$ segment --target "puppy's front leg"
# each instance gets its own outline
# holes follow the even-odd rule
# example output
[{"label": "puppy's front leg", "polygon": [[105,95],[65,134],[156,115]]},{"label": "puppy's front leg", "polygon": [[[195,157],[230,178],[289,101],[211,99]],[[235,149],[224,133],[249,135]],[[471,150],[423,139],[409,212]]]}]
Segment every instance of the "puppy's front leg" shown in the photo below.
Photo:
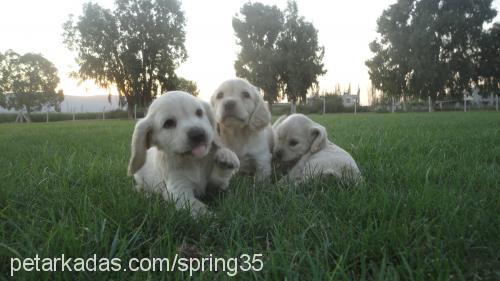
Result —
[{"label": "puppy's front leg", "polygon": [[306,174],[306,168],[308,163],[310,159],[310,155],[306,154],[292,167],[286,175],[286,176],[282,178],[279,182],[281,183],[285,183],[298,184],[304,181],[307,175]]},{"label": "puppy's front leg", "polygon": [[200,201],[195,197],[193,187],[186,182],[176,182],[169,185],[167,189],[164,189],[162,194],[165,200],[174,200],[177,209],[185,208],[189,208],[193,217],[199,216],[208,212],[206,205]]},{"label": "puppy's front leg", "polygon": [[256,182],[261,182],[266,180],[270,178],[272,170],[271,163],[272,159],[272,155],[271,153],[267,153],[262,155],[260,155],[256,160],[255,158],[256,171],[255,176]]},{"label": "puppy's front leg", "polygon": [[225,190],[228,188],[229,182],[232,176],[238,171],[240,164],[239,160],[235,153],[230,150],[226,148],[221,148],[216,151],[214,156],[214,160],[215,164],[212,170],[209,180],[209,186],[216,187]]}]

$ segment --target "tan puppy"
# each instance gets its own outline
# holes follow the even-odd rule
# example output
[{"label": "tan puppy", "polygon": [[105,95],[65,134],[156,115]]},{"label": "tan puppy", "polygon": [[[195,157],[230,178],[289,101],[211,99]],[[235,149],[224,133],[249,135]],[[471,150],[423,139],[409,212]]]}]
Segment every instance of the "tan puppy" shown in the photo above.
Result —
[{"label": "tan puppy", "polygon": [[342,179],[349,178],[356,181],[361,178],[361,174],[354,160],[349,153],[328,140],[326,129],[309,118],[301,114],[293,114],[287,117],[283,116],[278,119],[273,126],[277,138],[274,156],[284,168],[289,170],[285,179],[295,182],[302,182],[308,178],[322,174],[331,174]]},{"label": "tan puppy", "polygon": [[141,120],[136,124],[132,139],[132,151],[128,171],[129,175],[133,175],[137,183],[137,189],[142,190],[161,193],[165,199],[173,199],[176,203],[178,208],[189,207],[194,216],[205,212],[207,207],[195,197],[204,195],[207,187],[214,188],[226,189],[233,174],[237,171],[239,164],[237,156],[228,149],[219,147],[215,141],[215,121],[209,104],[200,100],[185,92],[175,91],[166,93],[155,100],[151,105],[145,118]]},{"label": "tan puppy", "polygon": [[218,126],[218,130],[222,143],[236,154],[240,160],[241,166],[240,170],[247,173],[255,174],[257,181],[265,180],[270,176],[273,145],[274,137],[272,128],[270,127],[271,115],[257,89],[247,81],[242,79],[232,79],[224,82],[217,88],[211,98],[211,103],[215,111],[215,118]]}]

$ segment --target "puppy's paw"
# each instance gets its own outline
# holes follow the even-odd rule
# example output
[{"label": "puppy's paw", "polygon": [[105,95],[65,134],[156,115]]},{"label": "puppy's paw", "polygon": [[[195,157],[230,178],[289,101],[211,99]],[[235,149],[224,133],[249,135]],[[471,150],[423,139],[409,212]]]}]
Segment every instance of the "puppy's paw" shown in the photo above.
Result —
[{"label": "puppy's paw", "polygon": [[211,213],[206,206],[200,202],[200,204],[195,204],[191,205],[190,210],[192,217],[197,218],[201,217],[199,216],[210,215]]},{"label": "puppy's paw", "polygon": [[235,170],[239,169],[240,165],[239,159],[238,158],[235,153],[230,150],[226,148],[221,148],[216,152],[215,157],[215,163],[219,168],[224,169],[228,169]]}]

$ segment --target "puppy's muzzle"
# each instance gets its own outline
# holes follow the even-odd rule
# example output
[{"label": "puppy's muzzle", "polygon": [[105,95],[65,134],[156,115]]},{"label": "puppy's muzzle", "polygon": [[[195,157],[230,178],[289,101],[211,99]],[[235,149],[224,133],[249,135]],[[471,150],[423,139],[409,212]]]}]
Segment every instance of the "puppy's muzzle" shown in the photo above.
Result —
[{"label": "puppy's muzzle", "polygon": [[222,122],[226,121],[227,118],[231,121],[245,122],[245,121],[240,115],[237,109],[237,102],[234,100],[229,100],[224,102],[223,107]]},{"label": "puppy's muzzle", "polygon": [[277,150],[275,153],[275,157],[277,160],[281,160],[283,156],[283,150]]},{"label": "puppy's muzzle", "polygon": [[224,103],[224,110],[227,111],[234,111],[234,110],[236,106],[236,101],[232,100],[229,100]]},{"label": "puppy's muzzle", "polygon": [[192,127],[194,128],[190,128],[187,133],[187,136],[191,145],[194,146],[199,145],[197,144],[205,143],[207,138],[206,134],[204,129],[197,127]]},{"label": "puppy's muzzle", "polygon": [[241,119],[238,116],[236,109],[237,109],[237,104],[235,100],[227,100],[229,101],[225,101],[223,105],[223,114],[224,118],[227,118],[232,117],[237,119]]}]

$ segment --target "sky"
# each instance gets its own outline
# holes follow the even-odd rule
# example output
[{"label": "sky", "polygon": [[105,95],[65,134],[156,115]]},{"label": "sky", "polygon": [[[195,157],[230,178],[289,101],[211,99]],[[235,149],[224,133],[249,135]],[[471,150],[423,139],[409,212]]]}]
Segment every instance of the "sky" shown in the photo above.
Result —
[{"label": "sky", "polygon": [[[346,1],[342,0],[297,0],[299,13],[316,26],[320,45],[325,47],[324,63],[327,73],[319,78],[320,90],[332,91],[338,82],[344,90],[350,83],[354,93],[359,85],[361,92],[361,104],[367,104],[368,98],[369,79],[367,69],[364,62],[372,56],[367,45],[376,37],[376,20],[386,8],[397,0]],[[91,82],[82,82],[69,77],[69,73],[78,69],[75,59],[76,54],[69,51],[62,42],[62,25],[72,13],[78,17],[82,12],[82,5],[89,0],[3,0],[0,4],[0,52],[12,49],[19,53],[33,52],[40,53],[55,64],[58,69],[61,82],[59,86],[68,95],[89,95],[114,93],[117,91],[100,89]],[[200,97],[207,100],[218,85],[226,79],[235,77],[234,64],[238,49],[232,25],[232,19],[247,0],[214,0],[210,1],[196,0],[182,0],[182,7],[186,17],[186,46],[188,58],[177,71],[178,75],[196,82],[200,91]],[[275,5],[282,9],[286,8],[286,0],[260,0],[263,4]],[[107,8],[113,8],[113,0],[92,0]],[[500,11],[500,0],[494,0],[493,6]]]}]

